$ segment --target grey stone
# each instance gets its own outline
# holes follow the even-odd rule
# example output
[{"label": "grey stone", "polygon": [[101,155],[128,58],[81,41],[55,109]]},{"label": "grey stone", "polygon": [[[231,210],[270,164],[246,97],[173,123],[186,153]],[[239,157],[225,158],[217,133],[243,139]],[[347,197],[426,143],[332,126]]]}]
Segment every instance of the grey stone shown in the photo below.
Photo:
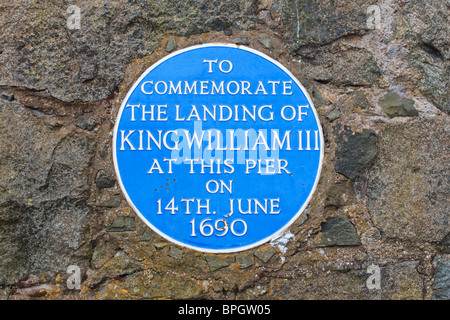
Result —
[{"label": "grey stone", "polygon": [[390,118],[402,116],[418,116],[418,111],[414,107],[414,101],[410,99],[401,96],[396,93],[391,92],[386,94],[380,98],[379,103],[383,110]]},{"label": "grey stone", "polygon": [[233,263],[234,263],[236,257],[232,256],[228,256],[212,255],[207,255],[206,258],[205,258],[209,266],[211,272],[212,271],[216,271],[220,269],[228,266]]},{"label": "grey stone", "polygon": [[93,113],[84,113],[75,116],[75,125],[84,130],[92,131],[97,125],[97,123],[94,117],[93,118]]},{"label": "grey stone", "polygon": [[264,247],[259,250],[255,251],[254,254],[257,258],[261,260],[262,262],[267,263],[270,259],[275,253],[275,249],[272,247]]},{"label": "grey stone", "polygon": [[369,109],[371,105],[370,104],[367,99],[366,94],[362,91],[353,91],[347,94],[349,98],[348,101],[350,105],[353,110],[360,110],[358,109],[364,110]]},{"label": "grey stone", "polygon": [[106,188],[110,188],[114,186],[116,181],[114,178],[109,175],[103,170],[99,170],[96,176],[96,186],[100,189]]},{"label": "grey stone", "polygon": [[[128,275],[133,274],[142,270],[142,266],[140,262],[133,259],[121,250],[114,254],[114,256],[107,260],[105,264],[101,268],[91,273],[83,284],[89,286],[95,286],[107,280],[120,277],[124,277]],[[101,289],[98,293],[102,294]]]},{"label": "grey stone", "polygon": [[396,124],[388,124],[384,130],[379,134],[378,155],[376,160],[368,172],[368,180],[366,193],[368,197],[367,205],[374,224],[382,232],[385,237],[406,240],[421,241],[426,241],[438,243],[450,232],[450,222],[448,218],[450,191],[448,187],[450,183],[448,173],[449,154],[443,150],[450,140],[450,124],[448,118],[438,117],[412,123]]},{"label": "grey stone", "polygon": [[[223,31],[232,27],[247,30],[255,26],[257,21],[256,15],[253,9],[253,1],[231,0],[226,2],[206,1],[201,2],[156,0],[151,2],[133,1],[125,3],[96,0],[78,3],[81,13],[81,28],[70,30],[67,26],[67,19],[71,16],[66,11],[68,7],[55,0],[49,0],[44,3],[30,2],[1,2],[0,7],[0,17],[2,52],[0,56],[0,85],[19,86],[37,90],[47,90],[53,97],[68,102],[79,100],[86,101],[105,99],[116,89],[123,78],[126,67],[132,60],[151,55],[167,34],[189,37],[187,36],[214,31]],[[35,22],[30,23],[32,16]]]},{"label": "grey stone", "polygon": [[12,94],[2,93],[0,97],[2,98],[0,99],[3,99],[9,102],[13,101],[14,99],[14,95]]},{"label": "grey stone", "polygon": [[13,284],[25,275],[44,272],[48,278],[64,271],[69,264],[77,264],[81,267],[85,266],[88,251],[78,250],[84,230],[83,226],[87,217],[92,210],[87,204],[88,176],[88,167],[95,150],[95,143],[92,137],[83,133],[73,132],[63,128],[48,126],[43,119],[35,116],[32,111],[17,103],[4,103],[0,100],[0,260],[0,284]]},{"label": "grey stone", "polygon": [[249,45],[250,43],[250,42],[248,37],[239,37],[237,38],[236,38],[232,40],[235,44],[240,45]]},{"label": "grey stone", "polygon": [[353,34],[363,34],[367,30],[367,7],[373,3],[369,0],[351,0],[338,4],[333,1],[309,0],[298,1],[294,0],[276,0],[272,7],[272,11],[275,11],[276,15],[280,17],[286,30],[284,36],[289,42],[295,42],[294,50],[301,46],[310,44],[321,45],[327,44],[339,38]]},{"label": "grey stone", "polygon": [[308,220],[309,216],[307,212],[307,210],[305,210],[297,220],[295,223],[296,226],[300,226],[302,225]]},{"label": "grey stone", "polygon": [[408,27],[410,34],[405,35],[414,38],[415,41],[419,41],[435,48],[428,49],[429,53],[437,58],[441,58],[446,60],[450,59],[450,40],[448,36],[448,11],[449,5],[448,1],[432,0],[411,0],[403,9],[401,12],[409,23]]},{"label": "grey stone", "polygon": [[100,268],[107,262],[115,255],[116,251],[111,245],[104,241],[101,241],[95,248],[92,255],[91,262],[91,266],[96,269]]},{"label": "grey stone", "polygon": [[450,232],[441,242],[441,243],[444,247],[444,248],[443,252],[449,254],[450,254]]},{"label": "grey stone", "polygon": [[166,247],[169,244],[166,242],[158,242],[154,243],[155,248],[158,250],[160,250]]},{"label": "grey stone", "polygon": [[132,217],[118,217],[108,226],[107,231],[110,232],[115,232],[134,231],[135,229],[135,219]]},{"label": "grey stone", "polygon": [[318,86],[314,85],[312,81],[304,81],[303,84],[310,92],[311,93],[310,95],[316,108],[320,107],[329,103],[323,96],[323,95],[317,87]]},{"label": "grey stone", "polygon": [[361,244],[360,240],[358,236],[355,228],[348,218],[349,217],[343,216],[337,216],[333,217],[329,217],[321,226],[320,240],[320,244],[327,246],[357,246]]},{"label": "grey stone", "polygon": [[252,253],[241,253],[237,255],[236,256],[236,260],[238,264],[239,268],[244,269],[254,265],[254,258]]},{"label": "grey stone", "polygon": [[319,90],[314,86],[313,85],[311,90],[312,92],[312,97],[315,107],[319,107],[328,104],[328,102],[323,96]]},{"label": "grey stone", "polygon": [[153,232],[150,229],[146,229],[142,234],[140,238],[141,241],[148,241],[152,240],[153,236]]},{"label": "grey stone", "polygon": [[106,158],[108,156],[109,152],[109,143],[108,145],[107,143],[103,145],[99,150],[99,154],[102,158]]},{"label": "grey stone", "polygon": [[337,145],[335,165],[335,171],[351,179],[355,179],[366,166],[373,161],[377,153],[377,144],[374,130],[364,129],[361,133],[357,132],[353,133],[351,129],[345,127],[343,132],[337,134]]},{"label": "grey stone", "polygon": [[341,113],[339,109],[337,108],[335,108],[327,114],[326,117],[328,121],[332,122],[340,118]]},{"label": "grey stone", "polygon": [[272,41],[271,39],[267,37],[263,37],[258,39],[259,43],[260,43],[265,47],[270,50],[273,50],[273,46]]},{"label": "grey stone", "polygon": [[269,28],[274,29],[278,26],[278,22],[274,21],[270,12],[271,11],[265,10],[263,10],[258,13],[258,17],[259,21],[267,25]]},{"label": "grey stone", "polygon": [[7,287],[5,288],[0,288],[0,301],[7,300],[8,300],[9,295],[11,291],[11,289]]},{"label": "grey stone", "polygon": [[100,207],[115,208],[119,207],[122,201],[122,196],[120,195],[114,195],[107,200],[100,204]]},{"label": "grey stone", "polygon": [[302,73],[308,78],[324,84],[330,83],[335,85],[356,86],[374,86],[382,76],[381,72],[376,61],[370,52],[364,49],[360,48],[349,47],[344,50],[340,47],[336,45],[322,47],[309,49],[303,52],[300,52],[302,68]]},{"label": "grey stone", "polygon": [[380,294],[382,299],[400,300],[422,300],[426,288],[424,284],[425,282],[425,277],[418,272],[420,265],[420,261],[405,261],[391,264],[384,266],[380,266],[381,270],[380,285],[381,283],[381,291],[375,289],[370,291],[378,291],[377,293]]},{"label": "grey stone", "polygon": [[171,52],[175,50],[176,46],[175,40],[174,39],[170,39],[167,43],[165,48],[166,52],[170,53]]},{"label": "grey stone", "polygon": [[331,186],[328,190],[325,201],[325,206],[327,207],[332,206],[337,208],[351,204],[356,202],[356,195],[354,190],[353,185],[350,181],[341,181]]},{"label": "grey stone", "polygon": [[233,34],[233,30],[230,28],[223,30],[224,35],[229,36],[231,36]]},{"label": "grey stone", "polygon": [[410,47],[407,59],[408,65],[421,75],[417,86],[423,95],[438,108],[446,113],[450,113],[449,75],[450,65],[450,46],[448,20],[448,2],[437,0],[413,0],[408,2],[399,13],[406,22],[397,32],[397,37],[404,39],[408,42]]},{"label": "grey stone", "polygon": [[174,258],[180,260],[182,259],[183,255],[182,251],[178,248],[174,246],[170,246],[169,248],[169,252],[168,254],[169,256]]},{"label": "grey stone", "polygon": [[449,63],[444,63],[442,60],[434,58],[418,47],[414,50],[411,53],[408,60],[411,67],[422,75],[418,83],[418,88],[424,96],[425,96],[439,109],[447,113],[450,113],[449,84],[448,70],[450,69]]},{"label": "grey stone", "polygon": [[450,258],[444,256],[438,255],[433,259],[434,275],[434,280],[432,288],[433,292],[432,298],[438,300],[450,300]]}]

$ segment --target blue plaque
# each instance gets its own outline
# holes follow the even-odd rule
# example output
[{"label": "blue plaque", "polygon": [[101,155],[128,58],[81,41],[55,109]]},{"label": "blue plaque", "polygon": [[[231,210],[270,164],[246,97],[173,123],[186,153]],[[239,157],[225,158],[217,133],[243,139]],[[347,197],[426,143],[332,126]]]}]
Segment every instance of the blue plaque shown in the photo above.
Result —
[{"label": "blue plaque", "polygon": [[285,67],[262,53],[250,48],[227,44],[206,44],[181,50],[167,56],[146,70],[129,91],[119,110],[113,137],[113,155],[116,174],[121,188],[128,202],[143,221],[153,230],[173,243],[200,251],[218,253],[235,252],[252,248],[277,237],[299,218],[312,196],[318,182],[323,158],[323,136],[318,116],[311,100],[303,86]]}]

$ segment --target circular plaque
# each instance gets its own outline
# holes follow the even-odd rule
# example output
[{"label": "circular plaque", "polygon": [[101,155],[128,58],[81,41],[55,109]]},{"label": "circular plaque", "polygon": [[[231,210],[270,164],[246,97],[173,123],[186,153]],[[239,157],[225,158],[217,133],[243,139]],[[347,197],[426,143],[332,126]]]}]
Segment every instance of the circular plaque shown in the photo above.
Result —
[{"label": "circular plaque", "polygon": [[317,113],[307,92],[297,79],[281,64],[260,52],[246,47],[227,44],[206,44],[177,51],[165,57],[145,71],[128,93],[119,110],[113,136],[113,158],[119,184],[128,202],[141,219],[154,231],[173,243],[204,252],[234,252],[249,249],[275,238],[299,218],[312,196],[318,182],[323,158],[323,136]]}]

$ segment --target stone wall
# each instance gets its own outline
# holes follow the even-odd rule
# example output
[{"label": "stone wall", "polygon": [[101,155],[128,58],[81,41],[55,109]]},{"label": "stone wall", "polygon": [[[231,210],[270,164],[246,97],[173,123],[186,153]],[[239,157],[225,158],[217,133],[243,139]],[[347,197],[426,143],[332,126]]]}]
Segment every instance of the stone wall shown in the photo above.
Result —
[{"label": "stone wall", "polygon": [[[450,299],[449,127],[449,0],[274,0],[118,0],[62,1],[12,0],[0,2],[0,298],[169,299]],[[111,155],[112,131],[119,106],[133,83],[151,65],[174,50],[209,42],[236,43],[257,49],[285,65],[307,88],[319,113],[325,137],[325,158],[319,185],[306,211],[282,238],[254,249],[234,254],[206,254],[173,245],[147,228],[125,201],[116,182]],[[69,265],[79,265],[82,277],[81,290],[69,290],[66,285]],[[80,7],[80,28],[68,28],[69,5]],[[379,266],[381,285],[379,289],[367,285],[370,265]],[[377,11],[367,9],[376,4],[380,20],[375,19]]]}]

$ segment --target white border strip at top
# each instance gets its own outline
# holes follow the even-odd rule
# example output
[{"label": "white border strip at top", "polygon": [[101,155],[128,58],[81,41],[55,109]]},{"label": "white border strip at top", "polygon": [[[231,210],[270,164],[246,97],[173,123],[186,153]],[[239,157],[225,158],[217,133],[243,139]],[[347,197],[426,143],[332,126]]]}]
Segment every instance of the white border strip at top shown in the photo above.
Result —
[{"label": "white border strip at top", "polygon": [[[119,185],[128,203],[143,222],[159,235],[168,240],[180,246],[208,253],[232,253],[247,250],[256,247],[279,237],[299,218],[309,203],[315,191],[319,181],[322,168],[324,153],[324,142],[322,129],[317,112],[309,95],[305,88],[293,74],[285,67],[277,61],[268,56],[263,53],[251,48],[239,45],[223,43],[209,43],[207,44],[197,45],[182,49],[168,55],[152,65],[143,73],[128,92],[122,103],[118,113],[113,133],[113,158],[114,166]],[[314,113],[320,135],[320,157],[318,170],[314,184],[309,195],[303,205],[295,216],[279,230],[275,233],[268,237],[255,243],[241,247],[228,249],[207,249],[186,244],[172,238],[162,232],[150,223],[140,212],[135,206],[124,188],[118,167],[116,149],[116,140],[118,128],[124,108],[130,96],[138,85],[145,77],[149,73],[155,68],[167,60],[182,53],[205,47],[227,47],[241,49],[255,54],[271,62],[280,68],[290,76],[301,89]]]}]

